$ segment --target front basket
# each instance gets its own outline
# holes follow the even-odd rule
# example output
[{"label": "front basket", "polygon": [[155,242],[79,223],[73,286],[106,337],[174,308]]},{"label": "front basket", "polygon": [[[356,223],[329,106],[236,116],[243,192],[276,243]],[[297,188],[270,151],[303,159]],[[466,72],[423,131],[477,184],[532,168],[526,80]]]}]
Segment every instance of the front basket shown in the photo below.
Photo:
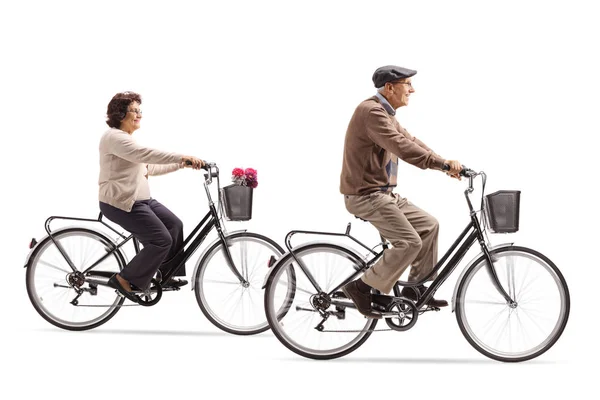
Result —
[{"label": "front basket", "polygon": [[224,210],[228,220],[235,221],[246,221],[251,219],[252,215],[252,210],[253,188],[246,186],[242,186],[233,184],[222,188],[222,194]]},{"label": "front basket", "polygon": [[486,211],[491,230],[496,233],[510,233],[517,232],[519,228],[520,191],[501,190],[494,193],[486,195]]}]

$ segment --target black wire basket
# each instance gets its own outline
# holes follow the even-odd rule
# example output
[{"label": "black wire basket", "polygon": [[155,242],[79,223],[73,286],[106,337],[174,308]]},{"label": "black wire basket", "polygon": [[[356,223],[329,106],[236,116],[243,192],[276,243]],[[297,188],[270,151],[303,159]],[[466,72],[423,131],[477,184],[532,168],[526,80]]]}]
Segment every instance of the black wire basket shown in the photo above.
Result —
[{"label": "black wire basket", "polygon": [[513,233],[519,231],[520,191],[502,190],[486,195],[486,213],[490,228],[495,233]]},{"label": "black wire basket", "polygon": [[252,217],[252,211],[253,189],[254,188],[233,184],[222,188],[222,195],[224,211],[227,219],[231,221],[249,221]]}]

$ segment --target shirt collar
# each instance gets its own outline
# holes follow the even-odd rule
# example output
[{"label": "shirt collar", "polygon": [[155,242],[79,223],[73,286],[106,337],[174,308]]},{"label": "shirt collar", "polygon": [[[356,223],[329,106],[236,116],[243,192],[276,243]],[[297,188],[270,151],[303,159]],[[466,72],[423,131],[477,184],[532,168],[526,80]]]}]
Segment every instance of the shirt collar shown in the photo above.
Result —
[{"label": "shirt collar", "polygon": [[382,105],[389,115],[390,115],[394,116],[396,112],[395,110],[390,104],[385,97],[378,92],[376,92],[375,96],[379,99]]}]

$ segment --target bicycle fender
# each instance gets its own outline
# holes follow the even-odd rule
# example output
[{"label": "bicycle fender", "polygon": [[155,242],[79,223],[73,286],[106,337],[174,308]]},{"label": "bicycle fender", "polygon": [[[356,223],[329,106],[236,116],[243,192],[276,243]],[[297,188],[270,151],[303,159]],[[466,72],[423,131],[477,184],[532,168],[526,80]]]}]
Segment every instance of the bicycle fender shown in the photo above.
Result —
[{"label": "bicycle fender", "polygon": [[341,243],[335,242],[313,241],[304,243],[292,248],[292,251],[285,252],[269,269],[269,270],[265,276],[262,287],[260,288],[265,289],[267,283],[270,276],[275,269],[277,265],[290,257],[292,257],[291,253],[301,250],[305,247],[310,246],[316,244],[325,244],[323,243],[332,244],[344,248],[349,251],[353,253],[362,261],[366,262],[367,257],[359,254],[356,249]]},{"label": "bicycle fender", "polygon": [[[78,228],[82,228],[90,230],[108,238],[115,247],[117,246],[114,240],[110,237],[104,232],[90,227],[86,227],[71,225],[72,226],[61,227],[52,232],[52,234],[56,234],[68,229]],[[24,269],[30,266],[31,258],[37,249],[50,235],[47,234],[39,240],[29,252],[25,260]],[[128,262],[127,255],[123,252],[121,252],[126,265]]]},{"label": "bicycle fender", "polygon": [[[195,280],[193,279],[196,275],[197,270],[199,267],[201,262],[208,251],[215,244],[221,240],[217,237],[216,239],[212,241],[209,245],[206,246],[198,258],[194,269],[192,275],[191,290],[194,290],[195,284]],[[232,231],[227,233],[226,238],[234,234],[245,232],[248,230],[246,229],[241,229],[243,230],[238,230]]]},{"label": "bicycle fender", "polygon": [[[481,252],[475,256],[466,266],[462,271],[456,282],[452,298],[452,312],[455,312],[456,298],[458,288],[464,276],[469,269],[478,259],[485,254]],[[501,248],[513,246],[514,242],[509,243],[505,243],[490,247],[489,250],[491,252]]]}]

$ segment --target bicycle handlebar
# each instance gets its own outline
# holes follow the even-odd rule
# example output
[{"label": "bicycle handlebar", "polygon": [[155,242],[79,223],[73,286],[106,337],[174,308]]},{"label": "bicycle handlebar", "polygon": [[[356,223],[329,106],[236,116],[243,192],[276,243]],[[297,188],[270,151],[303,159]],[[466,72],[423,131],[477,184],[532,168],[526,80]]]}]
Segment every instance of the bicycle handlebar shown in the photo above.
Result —
[{"label": "bicycle handlebar", "polygon": [[[216,164],[215,163],[211,163],[204,160],[203,159],[204,165],[200,168],[208,171],[210,167],[216,166]],[[188,160],[186,160],[185,163],[187,165],[192,165],[192,162]]]},{"label": "bicycle handlebar", "polygon": [[[470,169],[463,165],[462,167],[463,167],[461,171],[459,173],[460,176],[465,177],[469,177],[477,175],[477,174],[474,170]],[[448,164],[444,164],[442,168],[443,171],[448,171],[450,170],[450,166]]]}]

